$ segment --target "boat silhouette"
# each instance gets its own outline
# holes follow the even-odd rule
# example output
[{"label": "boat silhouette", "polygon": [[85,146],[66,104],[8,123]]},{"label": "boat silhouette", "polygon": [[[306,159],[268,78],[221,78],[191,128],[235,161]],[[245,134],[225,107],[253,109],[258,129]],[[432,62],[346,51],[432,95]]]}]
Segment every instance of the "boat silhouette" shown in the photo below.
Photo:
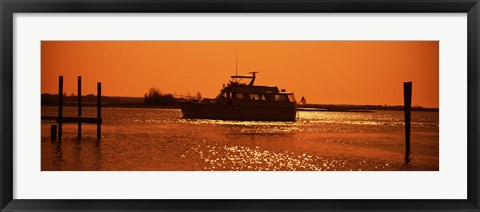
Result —
[{"label": "boat silhouette", "polygon": [[[250,75],[233,75],[227,86],[224,86],[219,95],[215,99],[205,98],[199,101],[183,101],[179,102],[180,107],[183,114],[183,118],[196,119],[238,120],[245,121],[295,121],[297,106],[293,92],[286,92],[282,88],[281,92],[277,86],[264,86],[254,85],[257,72],[250,72]],[[241,83],[245,79],[250,79],[250,83]]]}]

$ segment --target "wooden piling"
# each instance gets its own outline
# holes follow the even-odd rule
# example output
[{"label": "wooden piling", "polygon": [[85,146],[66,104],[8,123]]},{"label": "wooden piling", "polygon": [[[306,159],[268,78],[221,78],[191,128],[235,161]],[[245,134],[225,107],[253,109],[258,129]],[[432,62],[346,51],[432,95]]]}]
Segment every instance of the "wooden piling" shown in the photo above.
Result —
[{"label": "wooden piling", "polygon": [[[77,80],[78,88],[78,117],[81,117],[82,115],[82,102],[81,98],[82,94],[81,89],[81,76],[78,76]],[[78,126],[78,139],[81,139],[82,129],[82,123],[79,119]]]},{"label": "wooden piling", "polygon": [[97,140],[100,140],[101,136],[101,126],[102,122],[101,117],[101,83],[99,82],[97,82]]},{"label": "wooden piling", "polygon": [[61,141],[62,139],[62,125],[63,107],[63,76],[59,76],[59,88],[58,95],[59,99],[58,100],[58,121],[57,119],[58,127],[58,140]]},{"label": "wooden piling", "polygon": [[405,161],[406,163],[410,162],[410,133],[411,125],[410,127],[411,117],[411,106],[412,86],[412,82],[404,82],[404,104],[405,124],[405,141],[406,143],[405,148],[406,146],[405,153]]},{"label": "wooden piling", "polygon": [[51,137],[52,141],[57,140],[61,142],[63,133],[62,128],[64,123],[78,123],[78,139],[81,139],[82,128],[82,123],[93,124],[97,124],[97,140],[100,140],[101,136],[101,126],[102,122],[101,113],[101,84],[99,81],[97,84],[97,117],[82,117],[82,103],[81,80],[81,76],[78,76],[78,116],[76,117],[63,116],[63,97],[64,99],[63,90],[63,76],[59,76],[58,97],[58,116],[41,116],[41,120],[55,120],[58,125],[51,125]]},{"label": "wooden piling", "polygon": [[56,141],[57,139],[57,125],[51,125],[51,141]]}]

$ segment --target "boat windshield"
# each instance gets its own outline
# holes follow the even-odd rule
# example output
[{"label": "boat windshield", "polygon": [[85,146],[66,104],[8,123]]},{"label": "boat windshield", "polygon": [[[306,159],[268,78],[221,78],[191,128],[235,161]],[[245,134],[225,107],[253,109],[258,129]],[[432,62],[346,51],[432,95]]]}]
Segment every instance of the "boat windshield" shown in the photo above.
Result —
[{"label": "boat windshield", "polygon": [[289,94],[288,97],[291,103],[292,102],[296,102],[295,98],[293,94]]},{"label": "boat windshield", "polygon": [[275,101],[285,101],[294,102],[296,101],[294,95],[292,94],[275,94]]},{"label": "boat windshield", "polygon": [[228,92],[221,92],[221,93],[217,95],[215,99],[224,99],[228,98],[229,95]]}]

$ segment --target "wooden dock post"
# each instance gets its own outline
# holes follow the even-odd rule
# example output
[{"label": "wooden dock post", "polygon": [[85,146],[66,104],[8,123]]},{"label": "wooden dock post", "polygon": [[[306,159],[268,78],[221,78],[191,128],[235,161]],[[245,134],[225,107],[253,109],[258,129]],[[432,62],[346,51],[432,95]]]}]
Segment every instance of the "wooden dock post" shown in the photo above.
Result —
[{"label": "wooden dock post", "polygon": [[51,140],[52,142],[57,140],[57,125],[51,125]]},{"label": "wooden dock post", "polygon": [[58,121],[57,119],[58,127],[58,140],[61,141],[62,139],[62,124],[63,118],[62,120],[63,112],[63,76],[59,76],[59,82],[58,105]]},{"label": "wooden dock post", "polygon": [[[82,104],[81,95],[82,97],[81,90],[81,76],[78,76],[77,80],[78,88],[77,97],[78,95],[78,117],[81,117],[82,115]],[[78,125],[78,139],[81,139],[82,129],[82,123],[79,118]]]},{"label": "wooden dock post", "polygon": [[405,153],[405,163],[411,162],[410,161],[410,131],[411,125],[410,127],[411,117],[411,107],[412,87],[412,82],[404,82],[404,104],[405,124],[405,141],[406,143],[405,148],[406,146]]},{"label": "wooden dock post", "polygon": [[97,117],[83,117],[82,114],[81,76],[78,76],[78,116],[76,117],[67,116],[63,116],[63,97],[64,99],[63,90],[63,76],[59,76],[58,99],[58,116],[41,116],[41,120],[55,120],[58,125],[51,125],[51,137],[52,141],[57,140],[61,143],[63,131],[62,127],[64,123],[74,123],[78,124],[78,139],[81,139],[82,129],[82,123],[93,124],[97,124],[97,140],[100,140],[101,136],[101,126],[102,122],[101,113],[101,84],[99,81],[97,84]]},{"label": "wooden dock post", "polygon": [[101,138],[101,126],[102,122],[101,117],[101,82],[97,82],[97,140],[99,141]]}]

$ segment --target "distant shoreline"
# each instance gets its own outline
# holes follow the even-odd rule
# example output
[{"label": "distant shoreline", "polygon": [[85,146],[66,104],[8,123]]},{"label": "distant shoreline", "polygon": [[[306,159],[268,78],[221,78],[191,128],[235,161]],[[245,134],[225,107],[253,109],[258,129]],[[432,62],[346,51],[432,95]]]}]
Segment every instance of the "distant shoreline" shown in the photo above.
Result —
[{"label": "distant shoreline", "polygon": [[[181,109],[177,106],[173,105],[153,105],[135,104],[131,104],[111,103],[102,103],[102,107],[111,107],[130,108],[162,108]],[[84,102],[83,104],[82,102],[82,107],[97,107],[97,104],[94,102]],[[77,106],[77,103],[66,102],[68,103],[63,103],[63,106],[69,106],[74,107],[72,106]],[[58,104],[54,103],[42,103],[41,106],[58,106]]]},{"label": "distant shoreline", "polygon": [[[322,109],[325,111],[329,111],[333,112],[337,111],[342,112],[371,112],[375,110],[383,110],[400,111],[404,111],[404,109],[403,105],[390,106],[386,105],[387,106],[377,105],[345,105],[325,104],[307,104],[303,105],[298,105],[299,110],[304,111],[310,111],[308,110],[317,111],[322,111],[317,109]],[[428,108],[420,107],[416,106],[418,107],[412,107],[411,110],[414,111],[422,111],[437,112],[440,110],[437,108]]]},{"label": "distant shoreline", "polygon": [[[357,105],[335,104],[298,104],[298,111],[309,111],[332,112],[372,112],[375,110],[382,110],[403,111],[404,109],[403,105]],[[148,104],[144,104],[144,97],[124,97],[102,96],[102,107],[113,107],[136,108],[179,108],[177,101],[182,100],[173,98],[171,101],[163,102],[162,105]],[[58,102],[58,95],[54,94],[41,94],[41,106],[57,106]],[[82,107],[96,107],[96,96],[91,94],[82,96]],[[64,96],[64,106],[77,106],[77,96]],[[425,111],[438,112],[439,108],[426,108],[418,106],[413,106],[411,111]]]},{"label": "distant shoreline", "polygon": [[[323,105],[320,104],[316,105],[298,105],[298,111],[315,112],[366,112],[364,113],[380,110],[403,111],[403,107],[395,106],[388,107],[383,106],[367,105]],[[155,105],[133,104],[109,103],[103,103],[101,107],[108,107],[131,108],[156,108],[177,109],[181,109],[176,105]],[[412,108],[412,111],[438,112],[440,110],[437,108]],[[84,102],[81,107],[95,107],[97,106],[95,102]],[[77,103],[66,102],[63,106],[68,106],[72,107],[77,106]],[[59,106],[55,103],[42,103],[41,106]]]}]

